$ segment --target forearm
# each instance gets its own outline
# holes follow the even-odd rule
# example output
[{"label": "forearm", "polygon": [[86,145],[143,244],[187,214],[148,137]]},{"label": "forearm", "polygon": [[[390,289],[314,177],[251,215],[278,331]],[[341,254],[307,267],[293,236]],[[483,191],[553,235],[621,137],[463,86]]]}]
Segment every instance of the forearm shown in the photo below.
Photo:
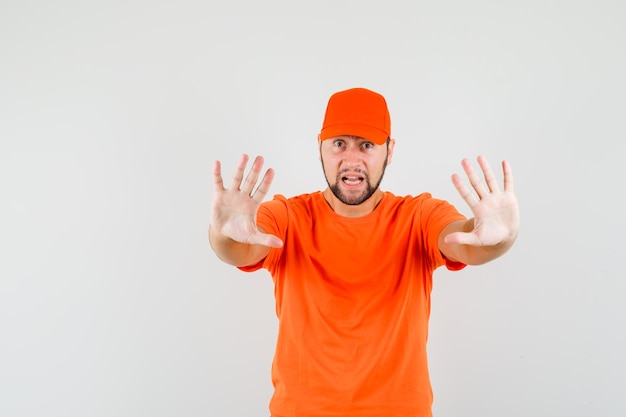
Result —
[{"label": "forearm", "polygon": [[223,261],[234,266],[243,266],[254,265],[263,259],[268,255],[270,248],[259,245],[254,245],[238,242],[217,232],[210,226],[209,229],[209,242],[211,247],[218,257]]}]

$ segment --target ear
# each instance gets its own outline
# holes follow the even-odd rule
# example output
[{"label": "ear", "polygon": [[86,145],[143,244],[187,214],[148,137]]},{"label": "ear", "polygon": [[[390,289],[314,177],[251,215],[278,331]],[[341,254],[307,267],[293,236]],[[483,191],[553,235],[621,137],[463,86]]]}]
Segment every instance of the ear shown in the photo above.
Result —
[{"label": "ear", "polygon": [[319,134],[317,135],[318,147],[318,157],[320,161],[322,160],[321,155],[321,149],[322,141]]},{"label": "ear", "polygon": [[395,145],[395,139],[390,139],[389,142],[387,152],[388,153],[387,158],[387,165],[391,164],[392,160],[393,152]]}]

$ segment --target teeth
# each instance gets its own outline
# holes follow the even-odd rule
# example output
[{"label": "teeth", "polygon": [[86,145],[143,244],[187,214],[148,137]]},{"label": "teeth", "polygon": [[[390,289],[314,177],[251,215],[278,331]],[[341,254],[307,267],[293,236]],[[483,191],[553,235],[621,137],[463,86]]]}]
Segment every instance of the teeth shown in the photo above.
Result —
[{"label": "teeth", "polygon": [[364,180],[360,177],[355,177],[349,176],[351,177],[344,177],[342,178],[344,182],[350,185],[354,185],[358,184]]}]

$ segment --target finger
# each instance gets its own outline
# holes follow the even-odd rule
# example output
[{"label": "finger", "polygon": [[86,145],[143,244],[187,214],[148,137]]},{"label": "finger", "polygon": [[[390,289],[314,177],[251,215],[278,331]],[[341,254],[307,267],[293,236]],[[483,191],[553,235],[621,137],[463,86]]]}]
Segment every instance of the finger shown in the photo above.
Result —
[{"label": "finger", "polygon": [[231,188],[237,190],[240,188],[244,173],[244,171],[249,159],[248,155],[243,154],[240,159],[233,176]]},{"label": "finger", "polygon": [[470,183],[480,198],[484,198],[488,192],[483,183],[478,175],[474,170],[469,160],[463,158],[462,165],[464,170],[467,176]]},{"label": "finger", "polygon": [[495,192],[499,191],[498,183],[494,174],[486,158],[482,155],[478,157],[478,163],[481,168],[488,188],[491,192]]},{"label": "finger", "polygon": [[261,182],[252,196],[254,201],[258,203],[261,203],[268,192],[273,181],[274,177],[274,170],[270,168],[265,173],[261,181]]},{"label": "finger", "polygon": [[213,174],[213,178],[214,190],[218,192],[224,191],[225,189],[223,184],[223,180],[221,174],[221,165],[220,161],[215,161],[214,163]]},{"label": "finger", "polygon": [[452,181],[459,194],[470,208],[472,209],[478,204],[478,200],[474,194],[470,192],[470,191],[465,185],[462,180],[460,176],[456,174],[452,174]]},{"label": "finger", "polygon": [[244,192],[249,195],[252,195],[252,191],[256,184],[261,170],[263,165],[264,160],[261,156],[257,156],[254,161],[251,169],[246,178],[246,179],[241,188],[242,192]]},{"label": "finger", "polygon": [[504,191],[513,192],[514,190],[514,183],[512,169],[509,162],[505,160],[502,163],[503,172],[504,178]]}]

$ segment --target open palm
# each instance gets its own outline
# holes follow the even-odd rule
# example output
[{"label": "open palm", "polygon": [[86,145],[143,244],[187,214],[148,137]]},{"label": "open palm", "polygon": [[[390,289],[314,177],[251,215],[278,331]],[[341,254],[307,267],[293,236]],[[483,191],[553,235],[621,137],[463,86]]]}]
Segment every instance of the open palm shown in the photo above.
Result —
[{"label": "open palm", "polygon": [[513,176],[511,167],[507,161],[503,161],[502,165],[504,177],[504,187],[501,191],[491,167],[483,156],[479,156],[478,161],[484,176],[484,183],[480,178],[478,174],[474,171],[470,162],[466,158],[461,162],[470,183],[475,192],[471,192],[459,176],[455,173],[452,177],[453,184],[474,215],[474,221],[473,230],[469,232],[458,232],[449,234],[446,238],[446,243],[455,243],[476,246],[495,246],[516,236],[519,228],[519,209],[517,199],[513,190]]},{"label": "open palm", "polygon": [[240,160],[233,177],[232,184],[229,188],[225,188],[221,173],[221,165],[219,161],[215,162],[213,173],[214,191],[211,207],[211,227],[217,232],[237,242],[248,244],[256,244],[271,247],[282,247],[282,242],[278,237],[264,233],[259,229],[256,223],[256,216],[260,205],[268,191],[273,179],[274,173],[272,169],[268,169],[265,173],[259,184],[255,189],[263,164],[263,158],[259,156],[255,158],[251,169],[244,182],[244,173],[249,157],[244,154]]}]

